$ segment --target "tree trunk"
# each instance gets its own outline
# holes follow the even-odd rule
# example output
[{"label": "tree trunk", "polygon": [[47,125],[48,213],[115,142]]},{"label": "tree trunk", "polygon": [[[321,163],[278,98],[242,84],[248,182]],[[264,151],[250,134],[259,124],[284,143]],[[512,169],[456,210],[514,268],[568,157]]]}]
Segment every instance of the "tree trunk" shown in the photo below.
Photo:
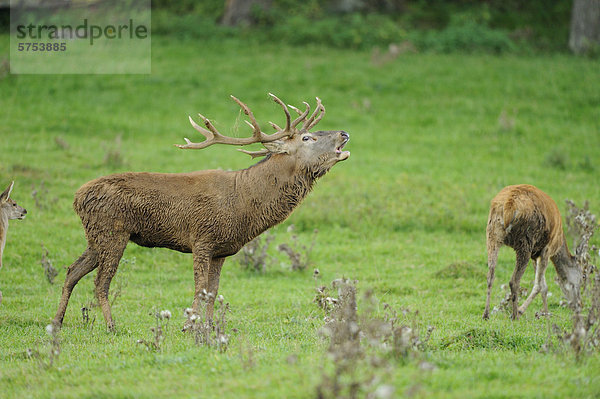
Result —
[{"label": "tree trunk", "polygon": [[225,12],[221,23],[228,26],[236,26],[242,24],[248,25],[252,23],[252,11],[254,7],[259,7],[266,11],[270,7],[272,0],[226,0],[225,5]]},{"label": "tree trunk", "polygon": [[574,53],[579,54],[592,50],[596,47],[600,46],[600,0],[574,0],[572,13],[570,33],[569,46]]}]

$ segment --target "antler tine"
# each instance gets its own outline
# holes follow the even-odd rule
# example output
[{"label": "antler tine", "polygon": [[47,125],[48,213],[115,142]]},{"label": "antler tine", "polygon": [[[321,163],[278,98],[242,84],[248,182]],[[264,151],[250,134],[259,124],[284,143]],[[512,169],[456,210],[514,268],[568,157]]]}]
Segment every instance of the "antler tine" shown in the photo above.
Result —
[{"label": "antler tine", "polygon": [[214,127],[210,122],[210,121],[200,114],[198,115],[204,120],[205,124],[211,130],[207,130],[200,126],[193,120],[191,116],[188,116],[189,120],[191,124],[194,128],[208,139],[213,139],[214,137]]},{"label": "antler tine", "polygon": [[[321,112],[322,106],[321,100],[317,97],[316,96],[317,103],[316,107],[314,111],[308,119],[304,122],[303,126],[303,130],[304,130],[308,131],[310,128],[314,126],[313,121],[314,123],[315,119],[319,114]],[[320,117],[317,121],[317,123],[320,119]]]},{"label": "antler tine", "polygon": [[281,101],[278,97],[271,93],[268,93],[271,98],[277,103],[281,106],[286,116],[286,125],[284,130],[290,133],[291,135],[291,117],[288,108],[285,104],[285,103]]},{"label": "antler tine", "polygon": [[177,147],[184,149],[200,149],[205,148],[218,141],[214,138],[224,138],[216,129],[208,119],[201,114],[198,115],[203,119],[206,126],[209,130],[204,128],[199,125],[189,115],[189,120],[192,126],[206,138],[206,140],[200,143],[195,143],[191,142],[188,138],[184,138],[187,144],[183,145],[176,144]]},{"label": "antler tine", "polygon": [[299,115],[303,114],[302,113],[299,109],[294,106],[290,104],[288,104],[288,107],[295,111]]},{"label": "antler tine", "polygon": [[270,121],[269,122],[269,123],[273,128],[274,129],[277,131],[280,131],[284,129],[282,129],[276,124]]},{"label": "antler tine", "polygon": [[271,153],[270,152],[270,151],[266,149],[264,149],[256,151],[250,151],[242,149],[239,149],[237,150],[251,156],[253,159],[259,157],[265,156]]},{"label": "antler tine", "polygon": [[257,141],[261,141],[263,137],[263,133],[261,132],[260,127],[257,122],[251,110],[247,106],[247,105],[239,100],[235,96],[231,95],[231,98],[241,107],[245,114],[249,117],[250,121],[250,125],[253,129],[253,137],[257,139]]},{"label": "antler tine", "polygon": [[311,122],[307,128],[308,131],[318,124],[325,114],[325,108],[320,99],[317,96],[317,108],[315,112],[320,109],[321,112],[316,117],[313,122]]},{"label": "antler tine", "polygon": [[305,111],[301,112],[298,108],[290,106],[294,110],[299,114],[299,117],[292,122],[292,128],[295,128],[298,124],[304,120],[310,111],[310,106],[307,102],[303,102],[303,103],[306,107]]}]

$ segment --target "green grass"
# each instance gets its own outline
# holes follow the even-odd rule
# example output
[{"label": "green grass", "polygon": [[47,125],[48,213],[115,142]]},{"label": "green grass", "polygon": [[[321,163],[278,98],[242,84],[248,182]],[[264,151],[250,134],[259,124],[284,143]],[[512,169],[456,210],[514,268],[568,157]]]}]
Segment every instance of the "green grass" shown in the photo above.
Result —
[{"label": "green grass", "polygon": [[[598,397],[600,357],[596,354],[577,364],[571,356],[539,353],[547,337],[548,322],[533,317],[542,304],[538,298],[520,321],[512,322],[504,312],[483,323],[486,265],[484,233],[489,201],[505,184],[533,183],[552,196],[563,212],[566,197],[580,204],[587,199],[594,213],[600,213],[600,69],[597,61],[558,55],[537,57],[409,54],[383,65],[372,65],[369,52],[354,52],[317,47],[294,48],[228,41],[200,43],[154,37],[151,76],[9,76],[0,81],[0,185],[16,180],[12,197],[30,211],[25,221],[11,221],[0,279],[4,299],[0,308],[0,397],[314,397],[327,344],[317,335],[323,316],[311,301],[315,293],[311,270],[294,274],[276,265],[263,275],[243,271],[233,258],[225,262],[219,290],[231,304],[230,328],[236,328],[226,354],[194,345],[193,339],[179,332],[184,320],[182,312],[194,296],[191,255],[130,245],[112,287],[123,289],[112,309],[118,332],[108,333],[97,307],[91,314],[96,320],[93,330],[83,325],[79,308],[93,299],[93,273],[76,286],[61,333],[62,351],[57,365],[47,370],[24,354],[29,347],[47,354],[49,339],[44,330],[56,311],[66,267],[86,248],[82,227],[70,204],[77,187],[94,177],[121,171],[179,172],[211,168],[238,169],[252,165],[252,160],[228,147],[182,152],[171,145],[196,136],[186,117],[200,112],[212,119],[224,133],[249,135],[243,123],[239,131],[231,130],[241,116],[229,93],[248,103],[261,123],[282,120],[281,110],[266,97],[270,91],[293,105],[320,96],[328,110],[320,129],[345,129],[351,135],[349,160],[334,167],[285,223],[275,229],[275,245],[287,239],[286,227],[294,223],[301,238],[309,240],[315,227],[319,232],[313,258],[326,283],[343,275],[359,280],[359,290],[373,289],[380,302],[419,310],[419,323],[435,326],[427,359],[438,367],[431,374],[420,371],[414,362],[396,364],[391,380],[399,397],[409,390],[420,397]],[[169,308],[174,313],[162,351],[153,354],[135,342],[149,337],[153,320],[150,311]],[[498,304],[514,266],[514,252],[505,248],[500,255],[493,300]],[[558,305],[561,296],[552,266],[549,271],[551,323],[568,326],[571,313]],[[42,241],[60,272],[56,285],[47,283],[40,265]],[[37,195],[49,205],[38,209],[30,193],[43,182],[49,192]],[[251,349],[254,364],[248,368],[239,348]],[[0,35],[0,54],[8,54],[8,38]],[[498,122],[503,109],[513,121],[512,127]],[[111,148],[120,154],[116,162],[103,161]],[[529,269],[522,284],[529,285],[532,275]],[[120,150],[114,142],[118,134],[123,138]],[[298,362],[285,360],[295,353]]]}]

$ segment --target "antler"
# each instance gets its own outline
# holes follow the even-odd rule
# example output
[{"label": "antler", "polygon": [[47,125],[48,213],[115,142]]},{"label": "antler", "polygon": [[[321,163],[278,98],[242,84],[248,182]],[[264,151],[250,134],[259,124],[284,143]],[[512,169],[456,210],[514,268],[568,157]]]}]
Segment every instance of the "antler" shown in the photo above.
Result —
[{"label": "antler", "polygon": [[[289,107],[298,113],[299,117],[292,122],[288,107],[278,97],[271,93],[268,95],[278,104],[282,107],[286,117],[286,124],[284,129],[272,122],[268,122],[277,132],[272,134],[265,134],[261,129],[252,112],[247,105],[232,95],[231,97],[241,108],[251,121],[245,121],[253,130],[253,136],[244,138],[236,138],[223,135],[219,133],[210,120],[201,114],[198,114],[205,124],[206,128],[200,126],[189,116],[190,122],[195,129],[203,135],[207,139],[199,143],[195,143],[184,137],[186,144],[182,145],[176,144],[175,146],[184,149],[202,149],[214,144],[240,145],[242,146],[257,143],[267,143],[287,137],[292,137],[298,133],[308,131],[318,123],[326,112],[320,100],[317,96],[317,107],[310,117],[306,119],[310,110],[309,103],[303,102],[307,108],[303,113],[298,109],[290,105]],[[253,151],[239,150],[254,157],[263,156],[268,154],[269,150]],[[300,122],[304,122],[302,128],[298,131],[297,126]]]},{"label": "antler", "polygon": [[325,109],[319,97],[316,97],[317,105],[315,110],[308,120],[305,119],[310,111],[310,105],[304,101],[306,108],[304,112],[302,112],[297,108],[290,105],[288,106],[299,114],[299,117],[291,124],[295,128],[300,122],[305,121],[300,131],[308,131],[321,121],[325,113]]}]

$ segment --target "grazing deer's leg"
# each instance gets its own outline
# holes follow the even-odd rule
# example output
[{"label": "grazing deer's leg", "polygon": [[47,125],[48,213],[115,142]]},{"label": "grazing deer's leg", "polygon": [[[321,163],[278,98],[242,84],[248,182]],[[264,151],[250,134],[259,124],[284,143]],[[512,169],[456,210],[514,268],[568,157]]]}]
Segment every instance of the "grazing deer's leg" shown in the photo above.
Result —
[{"label": "grazing deer's leg", "polygon": [[96,296],[109,330],[114,331],[114,324],[111,313],[110,304],[108,298],[111,280],[115,275],[121,258],[129,240],[129,235],[122,233],[114,233],[111,237],[102,243],[103,250],[98,250],[98,270],[95,282],[95,290]]},{"label": "grazing deer's leg", "polygon": [[520,249],[516,253],[516,264],[515,269],[512,276],[509,284],[511,289],[512,311],[512,320],[518,319],[519,315],[518,310],[518,297],[519,293],[520,281],[526,269],[530,256],[530,252]]},{"label": "grazing deer's leg", "polygon": [[488,269],[489,267],[487,278],[487,295],[485,308],[483,316],[483,319],[489,319],[489,315],[491,296],[491,291],[495,276],[495,270],[498,256],[499,246],[494,244],[488,244]]},{"label": "grazing deer's leg", "polygon": [[535,281],[532,290],[530,294],[524,303],[518,308],[519,314],[523,314],[538,293],[542,292],[543,308],[543,312],[547,314],[548,313],[547,300],[547,295],[548,289],[545,278],[545,274],[548,264],[549,259],[546,250],[544,250],[541,256],[534,261],[534,265],[536,266]]},{"label": "grazing deer's leg", "polygon": [[209,271],[208,276],[208,292],[212,293],[214,296],[209,299],[207,306],[207,319],[212,320],[214,308],[214,302],[216,297],[218,293],[219,280],[222,266],[224,262],[225,258],[221,257],[222,258],[215,258],[211,259]]},{"label": "grazing deer's leg", "polygon": [[67,307],[70,296],[74,287],[80,279],[97,267],[96,253],[88,247],[78,259],[68,268],[62,292],[62,295],[57,312],[52,323],[58,326],[62,325],[63,320]]}]

